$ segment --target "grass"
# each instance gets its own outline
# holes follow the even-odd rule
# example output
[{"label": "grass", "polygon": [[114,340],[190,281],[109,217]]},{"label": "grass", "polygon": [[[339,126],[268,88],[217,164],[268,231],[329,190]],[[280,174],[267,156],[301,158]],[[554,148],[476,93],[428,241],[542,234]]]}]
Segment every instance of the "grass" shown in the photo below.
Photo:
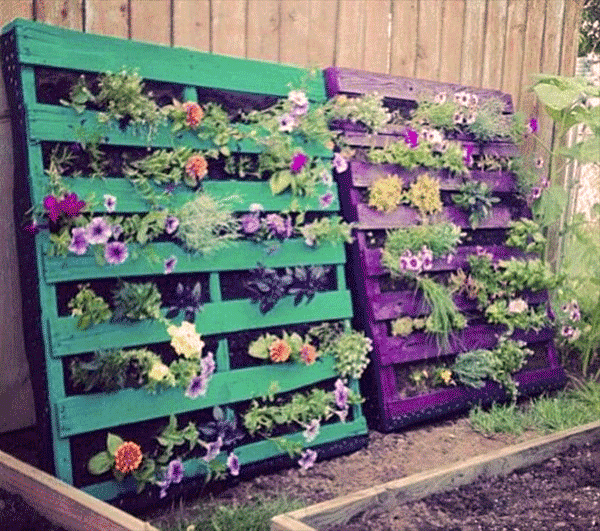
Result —
[{"label": "grass", "polygon": [[304,503],[298,500],[283,497],[270,500],[265,498],[242,505],[229,505],[221,503],[212,503],[204,501],[202,504],[189,508],[182,507],[178,510],[171,511],[168,515],[151,523],[163,531],[269,531],[271,518],[279,514],[298,509],[303,507]]},{"label": "grass", "polygon": [[553,396],[540,396],[524,406],[518,406],[514,403],[501,405],[493,404],[487,411],[477,405],[470,411],[469,420],[473,429],[486,435],[502,433],[518,436],[529,430],[537,431],[543,433],[549,433],[570,428],[594,421],[600,420],[600,383],[590,381],[585,383],[579,382],[575,389],[560,392]]}]

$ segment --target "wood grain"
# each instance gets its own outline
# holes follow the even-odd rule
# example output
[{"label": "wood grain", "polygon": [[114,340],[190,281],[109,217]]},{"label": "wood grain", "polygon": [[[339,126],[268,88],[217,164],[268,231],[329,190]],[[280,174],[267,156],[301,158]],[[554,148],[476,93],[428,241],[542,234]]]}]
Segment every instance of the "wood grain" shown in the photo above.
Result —
[{"label": "wood grain", "polygon": [[336,55],[335,66],[347,66],[360,65],[364,64],[365,44],[366,0],[356,0],[346,1],[342,0],[339,4],[339,14],[337,22],[336,35]]},{"label": "wood grain", "polygon": [[484,54],[485,18],[485,12],[486,2],[483,0],[473,0],[466,3],[466,6],[462,53],[460,82],[467,85],[476,86],[481,86],[481,70],[482,64],[485,59]]},{"label": "wood grain", "polygon": [[35,7],[36,20],[45,22],[74,29],[83,30],[83,0],[36,0]]},{"label": "wood grain", "polygon": [[416,62],[415,71],[415,77],[428,80],[438,80],[439,70],[441,46],[442,12],[443,2],[435,2],[425,0],[419,3]]},{"label": "wood grain", "polygon": [[338,0],[331,0],[327,1],[317,0],[310,0],[310,18],[309,23],[310,29],[308,37],[308,62],[306,66],[323,68],[335,64],[336,25],[338,5]]},{"label": "wood grain", "polygon": [[246,0],[211,0],[211,16],[212,52],[242,57],[246,56]]},{"label": "wood grain", "polygon": [[465,20],[466,0],[445,0],[443,10],[441,45],[441,60],[440,60],[438,77],[440,81],[453,82],[459,81],[460,77],[462,58],[463,35]]},{"label": "wood grain", "polygon": [[482,87],[500,89],[502,85],[503,67],[503,53],[500,51],[504,50],[506,39],[507,0],[493,0],[488,2],[486,21],[486,28],[484,38],[484,50],[485,60],[483,61],[482,78]]},{"label": "wood grain", "polygon": [[529,89],[533,81],[532,74],[539,72],[541,67],[541,58],[544,32],[545,10],[545,0],[529,0],[528,9],[524,48],[525,54],[523,61],[523,65],[521,81],[522,89],[520,101],[522,111],[527,115],[537,115],[538,107],[533,94]]},{"label": "wood grain", "polygon": [[279,30],[279,60],[284,63],[299,65],[303,66],[308,64],[308,39],[310,12],[310,3],[302,0],[281,0],[281,16]]},{"label": "wood grain", "polygon": [[249,0],[247,8],[247,58],[279,61],[280,2],[277,0]]},{"label": "wood grain", "polygon": [[368,47],[368,54],[366,48],[362,58],[362,68],[376,72],[389,73],[390,69],[390,62],[391,0],[379,0],[375,1],[367,2],[365,16],[365,48]]},{"label": "wood grain", "polygon": [[171,44],[171,23],[170,0],[130,0],[131,12],[131,26],[130,35],[132,39],[168,45]]},{"label": "wood grain", "polygon": [[33,17],[33,0],[3,0],[2,5],[2,9],[0,9],[0,27],[17,17],[29,19]]},{"label": "wood grain", "polygon": [[404,1],[392,3],[391,53],[390,73],[394,75],[398,75],[406,77],[411,77],[415,75],[417,47],[417,27],[418,5],[417,0],[402,0]]},{"label": "wood grain", "polygon": [[524,43],[526,24],[527,4],[527,0],[508,0],[507,10],[506,34],[503,63],[502,90],[512,95],[514,104],[516,109],[520,109],[522,65],[522,59],[525,52]]},{"label": "wood grain", "polygon": [[205,51],[210,51],[210,0],[174,0],[173,5],[173,44],[176,46],[182,46]]},{"label": "wood grain", "polygon": [[86,0],[86,17],[85,24],[86,32],[93,33],[117,36],[115,37],[127,38],[129,34],[129,5],[127,0]]}]

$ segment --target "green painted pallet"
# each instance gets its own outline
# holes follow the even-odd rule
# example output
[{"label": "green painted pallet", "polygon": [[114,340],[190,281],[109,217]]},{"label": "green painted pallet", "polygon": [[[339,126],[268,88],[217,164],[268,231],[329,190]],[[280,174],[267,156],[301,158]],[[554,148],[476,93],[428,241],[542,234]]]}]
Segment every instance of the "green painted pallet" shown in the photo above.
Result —
[{"label": "green painted pallet", "polygon": [[[46,367],[34,373],[38,421],[49,434],[44,441],[53,456],[52,468],[59,479],[76,484],[75,457],[80,464],[89,458],[74,455],[74,437],[109,431],[118,433],[119,427],[212,408],[244,403],[267,394],[270,384],[277,381],[279,394],[320,385],[330,386],[337,376],[333,359],[324,357],[311,366],[265,364],[231,369],[229,339],[242,332],[352,318],[352,305],[344,274],[346,256],[343,244],[309,247],[300,239],[289,239],[274,246],[242,240],[233,248],[206,256],[189,253],[173,242],[152,243],[152,261],[146,253],[147,247],[131,244],[129,252],[138,257],[115,266],[99,265],[90,250],[85,255],[52,256],[48,231],[34,235],[18,232],[27,346],[32,367]],[[127,149],[188,147],[205,150],[209,145],[189,132],[172,133],[168,126],[161,126],[150,136],[130,126],[118,127],[101,122],[94,108],[78,113],[68,107],[39,100],[41,77],[57,74],[98,74],[133,67],[145,81],[176,86],[187,100],[195,100],[201,91],[227,91],[228,95],[285,97],[291,85],[304,81],[309,100],[316,102],[326,101],[322,73],[311,79],[306,70],[274,63],[259,62],[82,33],[26,20],[16,20],[4,28],[1,39],[4,77],[12,115],[16,166],[15,207],[18,223],[32,205],[40,205],[48,192],[47,153],[50,146],[77,143],[93,137],[103,146]],[[69,359],[99,349],[138,347],[170,340],[164,326],[153,320],[128,324],[109,322],[82,331],[76,325],[76,318],[59,312],[61,286],[93,281],[109,283],[112,279],[162,276],[165,258],[177,257],[177,272],[207,277],[208,300],[195,318],[196,330],[206,338],[216,338],[216,370],[205,396],[193,401],[177,389],[159,390],[155,395],[141,389],[125,389],[112,393],[70,394],[67,375]],[[333,266],[336,287],[317,294],[311,302],[295,305],[286,298],[264,316],[249,299],[222,300],[222,274],[256,268],[257,262],[273,268],[316,265]],[[216,198],[238,196],[237,213],[247,212],[253,203],[261,203],[266,211],[280,211],[290,207],[291,194],[272,195],[267,182],[214,179],[204,179],[203,190]],[[65,178],[70,191],[86,198],[109,194],[117,198],[116,215],[144,214],[150,208],[126,179],[117,175],[99,179],[81,175]],[[324,424],[319,437],[309,444],[325,448],[324,455],[344,452],[344,442],[363,440],[367,430],[360,406],[353,406],[348,421]],[[316,197],[297,197],[296,206],[315,213],[330,214],[339,211],[336,186],[319,185]],[[269,441],[246,442],[235,450],[242,466],[282,456],[284,451]],[[114,499],[134,489],[133,482],[102,481],[85,486],[85,490],[102,499]],[[251,140],[229,142],[230,151],[251,155],[260,152],[260,144]],[[181,206],[196,193],[180,185],[171,191],[173,206]],[[205,470],[199,458],[186,460],[186,477],[196,476]],[[329,159],[332,153],[317,146],[303,145],[304,152]],[[318,195],[331,190],[335,199],[328,205],[320,205]],[[290,440],[301,440],[301,432],[290,434]],[[96,214],[104,213],[102,206],[91,209]],[[358,391],[357,381],[348,384]]]}]

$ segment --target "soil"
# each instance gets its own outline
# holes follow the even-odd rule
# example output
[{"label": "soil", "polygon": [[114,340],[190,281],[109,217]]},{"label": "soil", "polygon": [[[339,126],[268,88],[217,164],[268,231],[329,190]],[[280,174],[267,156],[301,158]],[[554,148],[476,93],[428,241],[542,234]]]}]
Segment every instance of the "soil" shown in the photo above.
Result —
[{"label": "soil", "polygon": [[55,525],[42,516],[26,503],[21,496],[9,493],[0,488],[0,529],[15,531],[65,531],[64,528]]}]

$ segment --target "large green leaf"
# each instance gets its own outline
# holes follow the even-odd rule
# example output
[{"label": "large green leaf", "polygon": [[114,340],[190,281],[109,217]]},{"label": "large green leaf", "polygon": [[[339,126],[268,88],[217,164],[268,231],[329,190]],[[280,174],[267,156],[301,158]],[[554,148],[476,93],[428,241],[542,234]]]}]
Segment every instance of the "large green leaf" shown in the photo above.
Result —
[{"label": "large green leaf", "polygon": [[600,162],[600,138],[593,136],[568,148],[564,148],[560,150],[560,154],[568,158],[574,159],[582,163],[587,163]]},{"label": "large green leaf", "polygon": [[567,203],[567,194],[563,187],[558,185],[553,185],[544,192],[544,193],[533,209],[537,217],[541,219],[541,225],[551,225],[559,220]]},{"label": "large green leaf", "polygon": [[581,95],[581,91],[574,88],[560,88],[551,84],[541,83],[534,86],[533,89],[540,101],[546,106],[552,109],[560,111],[568,108],[574,105]]},{"label": "large green leaf", "polygon": [[117,449],[124,443],[123,439],[116,435],[108,432],[107,439],[107,450],[110,455],[113,456],[115,455]]},{"label": "large green leaf", "polygon": [[114,463],[114,458],[106,450],[97,454],[90,459],[87,466],[88,470],[91,474],[98,475],[102,474],[110,470]]}]

